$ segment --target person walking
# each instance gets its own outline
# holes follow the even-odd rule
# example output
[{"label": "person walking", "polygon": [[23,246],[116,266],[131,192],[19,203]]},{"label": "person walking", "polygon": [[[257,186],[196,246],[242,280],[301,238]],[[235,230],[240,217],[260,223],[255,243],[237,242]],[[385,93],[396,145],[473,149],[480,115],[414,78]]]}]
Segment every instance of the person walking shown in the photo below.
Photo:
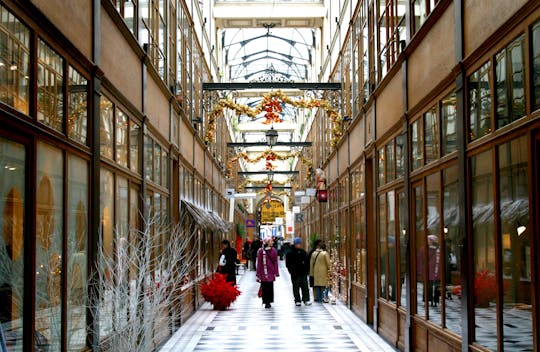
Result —
[{"label": "person walking", "polygon": [[274,282],[277,276],[279,278],[278,258],[277,252],[273,245],[273,239],[270,237],[264,239],[263,247],[258,250],[257,257],[256,273],[257,281],[261,283],[262,295],[262,301],[266,309],[271,308],[271,304],[274,300]]},{"label": "person walking", "polygon": [[[307,306],[311,305],[308,284],[307,277],[310,269],[310,265],[307,252],[302,247],[302,239],[298,237],[293,240],[294,248],[286,255],[286,266],[291,276],[294,298],[296,306],[301,306],[301,301]],[[300,297],[300,290],[302,295]]]},{"label": "person walking", "polygon": [[318,246],[311,257],[310,264],[310,272],[314,279],[314,296],[316,302],[323,302],[328,303],[328,293],[327,289],[329,282],[329,272],[331,265],[329,256],[326,250],[326,245],[321,242]]},{"label": "person walking", "polygon": [[262,243],[259,237],[256,237],[254,241],[252,242],[250,247],[251,251],[251,259],[252,265],[251,270],[254,271],[256,270],[256,266],[258,253],[259,249],[262,247]]},{"label": "person walking", "polygon": [[236,273],[237,251],[230,246],[230,242],[226,239],[221,242],[222,244],[222,249],[221,251],[219,272],[227,275],[226,281],[234,284],[232,285],[236,285]]}]

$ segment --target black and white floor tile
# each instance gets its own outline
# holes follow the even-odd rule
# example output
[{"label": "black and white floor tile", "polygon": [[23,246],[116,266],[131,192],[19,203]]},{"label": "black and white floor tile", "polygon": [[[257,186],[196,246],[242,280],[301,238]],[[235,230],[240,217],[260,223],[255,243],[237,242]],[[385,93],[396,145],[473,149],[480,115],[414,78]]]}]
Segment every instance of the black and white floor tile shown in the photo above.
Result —
[{"label": "black and white floor tile", "polygon": [[218,312],[212,310],[211,306],[205,305],[162,347],[161,352],[257,351],[396,351],[369,327],[363,323],[349,310],[341,304],[333,305],[314,303],[310,306],[295,307],[290,280],[282,261],[281,274],[275,284],[275,302],[271,309],[264,309],[257,295],[258,288],[253,271],[247,271],[239,277],[239,284],[242,294],[229,310]]}]

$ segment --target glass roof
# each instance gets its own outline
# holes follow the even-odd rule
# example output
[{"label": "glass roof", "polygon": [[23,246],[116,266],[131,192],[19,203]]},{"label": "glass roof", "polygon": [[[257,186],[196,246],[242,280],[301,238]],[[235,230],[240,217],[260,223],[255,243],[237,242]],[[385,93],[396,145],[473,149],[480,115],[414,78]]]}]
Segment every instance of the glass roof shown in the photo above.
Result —
[{"label": "glass roof", "polygon": [[314,30],[310,28],[272,28],[268,25],[267,28],[257,28],[225,29],[222,34],[223,45],[228,72],[229,81],[241,82],[262,81],[292,81],[297,82],[308,81],[310,69],[313,62],[313,49],[315,45],[315,37]]}]

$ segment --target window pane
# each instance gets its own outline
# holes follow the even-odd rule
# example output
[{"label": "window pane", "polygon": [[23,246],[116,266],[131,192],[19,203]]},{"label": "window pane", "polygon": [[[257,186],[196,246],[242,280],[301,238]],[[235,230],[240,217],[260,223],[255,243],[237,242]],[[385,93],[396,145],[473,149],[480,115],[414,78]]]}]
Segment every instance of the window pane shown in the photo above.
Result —
[{"label": "window pane", "polygon": [[[114,276],[117,281],[116,286],[121,291],[115,295],[120,298],[124,298],[128,290],[128,275],[129,270],[128,266],[129,258],[122,258],[128,256],[129,226],[129,213],[128,192],[129,192],[127,179],[117,176],[116,179],[117,183],[116,187],[116,212],[115,241],[117,248],[115,251],[118,258],[118,264],[119,272]],[[127,313],[128,305],[123,301],[116,304],[115,309],[115,319],[119,327],[122,328],[127,324]]]},{"label": "window pane", "polygon": [[38,45],[38,86],[37,113],[38,121],[62,133],[63,125],[63,82],[64,70],[62,57],[40,39]]},{"label": "window pane", "polygon": [[[533,350],[532,312],[530,308],[532,303],[531,232],[529,228],[528,148],[527,137],[522,137],[499,147],[499,173],[501,232],[504,298],[503,309],[503,317],[504,350]],[[515,345],[518,340],[519,345]]]},{"label": "window pane", "polygon": [[162,151],[161,160],[162,158],[161,166],[161,170],[162,174],[161,176],[162,184],[164,187],[168,187],[168,177],[169,167],[168,160],[168,156],[164,148]]},{"label": "window pane", "polygon": [[414,16],[414,27],[413,29],[415,33],[417,32],[422,25],[426,20],[428,15],[426,5],[426,0],[414,0],[413,4]]},{"label": "window pane", "polygon": [[398,197],[399,205],[399,224],[398,228],[399,234],[399,245],[400,253],[399,257],[400,275],[400,305],[406,308],[407,304],[406,297],[407,292],[406,292],[407,262],[408,258],[407,253],[407,234],[405,231],[406,214],[406,210],[408,207],[407,200],[404,193],[400,192]]},{"label": "window pane", "polygon": [[414,217],[415,221],[415,239],[416,261],[416,297],[417,314],[422,317],[425,317],[426,313],[426,296],[424,290],[424,283],[425,271],[424,272],[425,253],[424,218],[423,211],[423,189],[421,185],[413,189],[413,195],[415,204],[414,209],[415,213]]},{"label": "window pane", "polygon": [[69,172],[68,189],[68,257],[67,280],[68,284],[67,297],[68,306],[67,310],[68,348],[69,351],[78,351],[84,349],[86,342],[87,277],[87,263],[88,197],[88,166],[87,162],[79,158],[70,155],[68,168]]},{"label": "window pane", "polygon": [[[102,241],[104,259],[110,260],[113,255],[113,246],[114,239],[113,235],[114,209],[114,176],[109,170],[102,169],[100,173],[100,230]],[[100,311],[100,338],[102,339],[108,336],[112,331],[112,308],[109,303],[102,302],[103,306],[99,307]],[[105,277],[110,277],[114,273],[105,273]],[[104,263],[100,263],[100,265],[105,265]]]},{"label": "window pane", "polygon": [[448,96],[442,100],[441,104],[441,108],[442,138],[442,150],[443,156],[457,150],[457,134],[456,127],[457,129],[456,120],[456,97],[454,93],[453,93]]},{"label": "window pane", "polygon": [[129,138],[130,150],[130,169],[136,173],[140,173],[139,159],[140,149],[140,132],[141,130],[139,125],[134,122],[130,120],[130,134]]},{"label": "window pane", "polygon": [[379,279],[380,297],[387,299],[387,267],[386,263],[387,259],[387,227],[386,223],[387,219],[387,215],[386,194],[382,194],[384,195],[379,196]]},{"label": "window pane", "polygon": [[383,148],[379,150],[378,155],[379,153],[378,164],[378,184],[379,186],[384,184],[385,182],[385,149]]},{"label": "window pane", "polygon": [[[23,328],[22,324],[23,314],[23,302],[25,289],[24,284],[24,235],[25,219],[24,215],[25,199],[25,151],[24,146],[0,137],[0,196],[0,240],[0,321],[5,337],[14,343],[9,347],[14,351],[22,351],[23,339]],[[5,11],[1,6],[0,10]]]},{"label": "window pane", "polygon": [[161,148],[156,142],[154,145],[154,182],[161,185],[162,183],[161,162],[162,161],[161,156]]},{"label": "window pane", "polygon": [[411,130],[412,158],[412,170],[416,169],[423,165],[423,143],[421,125],[420,126],[421,119],[417,119],[411,126],[412,132]]},{"label": "window pane", "polygon": [[30,72],[29,51],[30,31],[19,20],[4,7],[0,4],[0,102],[8,105],[26,114],[29,114],[29,73]]},{"label": "window pane", "polygon": [[63,156],[60,150],[43,143],[39,142],[37,149],[37,167],[36,184],[37,188],[36,201],[36,287],[35,295],[36,303],[35,311],[36,331],[46,338],[52,350],[60,350],[61,326],[61,294],[63,218]]},{"label": "window pane", "polygon": [[437,111],[436,107],[434,107],[424,115],[424,128],[425,156],[425,162],[428,163],[439,159],[439,129]]},{"label": "window pane", "polygon": [[472,182],[472,216],[473,226],[475,289],[474,296],[475,312],[476,341],[491,350],[497,350],[497,331],[493,328],[493,324],[496,320],[496,294],[495,261],[494,227],[493,210],[493,185],[492,154],[490,150],[475,156],[470,159]]},{"label": "window pane", "polygon": [[100,151],[101,155],[107,157],[111,159],[113,158],[113,141],[114,107],[111,101],[106,98],[107,97],[102,96],[100,106],[100,116],[101,120],[100,129]]},{"label": "window pane", "polygon": [[395,191],[390,191],[387,195],[387,244],[388,248],[387,252],[388,258],[388,297],[392,302],[396,302],[397,289],[396,282],[396,277],[397,273],[396,266],[396,239],[395,228],[396,224],[395,203]]},{"label": "window pane", "polygon": [[446,293],[442,293],[445,300],[445,326],[450,330],[459,335],[462,333],[461,308],[461,300],[456,289],[460,284],[461,276],[460,257],[461,253],[459,245],[458,222],[458,208],[459,204],[458,197],[459,193],[458,182],[458,166],[453,166],[443,171],[443,203],[444,227],[443,231],[445,238],[444,244],[445,262],[445,289]]},{"label": "window pane", "polygon": [[427,233],[426,231],[428,249],[427,250],[428,256],[427,260],[428,266],[428,283],[427,290],[429,306],[429,319],[436,324],[442,324],[440,298],[441,286],[440,282],[441,252],[439,247],[440,243],[440,226],[441,220],[439,207],[440,199],[440,174],[436,173],[426,177],[427,199]]},{"label": "window pane", "polygon": [[396,174],[396,178],[399,178],[404,176],[405,159],[405,135],[401,134],[397,136],[396,137],[396,157],[395,155],[396,163],[396,168],[395,172]]},{"label": "window pane", "polygon": [[128,118],[121,110],[117,109],[116,120],[116,134],[115,138],[116,142],[116,160],[119,165],[126,167],[128,167],[128,139],[129,123]]},{"label": "window pane", "polygon": [[68,98],[68,136],[73,139],[83,144],[86,144],[87,136],[88,87],[88,81],[78,72],[74,68],[69,65]]},{"label": "window pane", "polygon": [[497,85],[496,98],[497,128],[500,128],[524,116],[525,112],[524,81],[525,72],[524,71],[524,36],[521,36],[496,55],[496,87]]},{"label": "window pane", "polygon": [[468,83],[469,95],[469,140],[473,140],[481,137],[491,132],[492,131],[491,112],[492,105],[491,96],[492,83],[490,74],[491,64],[489,61],[481,67],[469,77]]},{"label": "window pane", "polygon": [[395,178],[395,168],[394,147],[394,142],[393,140],[387,144],[386,147],[386,180],[389,182],[394,180]]},{"label": "window pane", "polygon": [[532,33],[532,43],[533,77],[532,88],[534,95],[533,106],[533,110],[540,109],[540,22],[537,22],[533,28]]},{"label": "window pane", "polygon": [[152,139],[148,136],[144,136],[144,153],[145,161],[144,159],[145,174],[145,178],[148,180],[153,180],[154,176],[153,161],[154,150],[153,149],[153,143]]}]

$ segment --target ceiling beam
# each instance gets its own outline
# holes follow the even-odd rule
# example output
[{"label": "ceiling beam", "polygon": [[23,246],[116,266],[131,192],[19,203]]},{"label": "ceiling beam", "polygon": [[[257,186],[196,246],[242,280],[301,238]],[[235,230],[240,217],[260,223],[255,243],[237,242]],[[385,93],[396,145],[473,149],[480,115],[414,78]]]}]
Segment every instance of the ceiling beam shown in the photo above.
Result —
[{"label": "ceiling beam", "polygon": [[[264,146],[268,146],[268,142],[253,142],[249,143],[235,142],[229,142],[231,143],[227,143],[227,147],[231,148],[238,147],[245,147]],[[278,142],[273,146],[276,147],[284,146],[287,147],[310,147],[312,146],[312,142]]]},{"label": "ceiling beam", "polygon": [[267,175],[271,174],[278,175],[284,174],[285,175],[295,175],[299,174],[299,171],[240,171],[242,172],[238,172],[238,174],[243,176],[254,175]]},{"label": "ceiling beam", "polygon": [[208,91],[214,91],[231,90],[233,91],[251,89],[288,89],[311,90],[341,90],[341,83],[335,83],[331,82],[327,83],[319,82],[310,83],[294,82],[236,82],[222,83],[204,82],[202,89]]}]

